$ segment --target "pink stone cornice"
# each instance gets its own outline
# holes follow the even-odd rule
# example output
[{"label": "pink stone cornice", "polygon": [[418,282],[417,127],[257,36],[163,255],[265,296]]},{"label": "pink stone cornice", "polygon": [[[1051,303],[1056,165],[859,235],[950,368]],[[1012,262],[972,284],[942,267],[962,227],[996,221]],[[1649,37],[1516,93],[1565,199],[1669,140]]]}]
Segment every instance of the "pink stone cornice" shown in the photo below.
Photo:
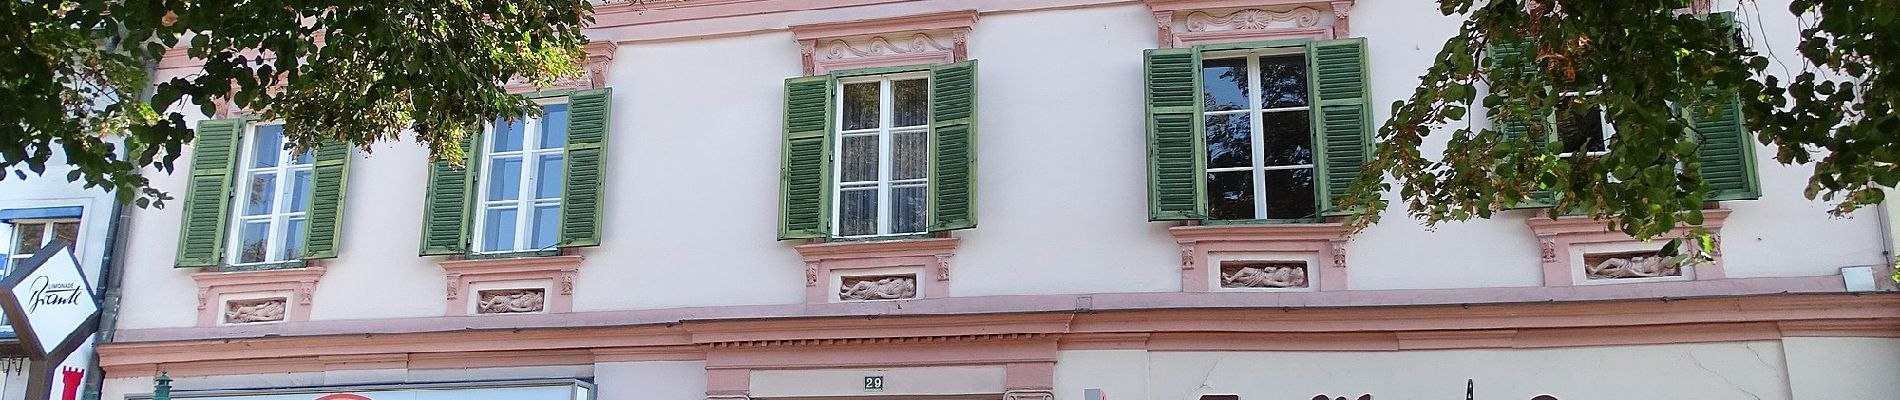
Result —
[{"label": "pink stone cornice", "polygon": [[872,19],[799,25],[789,27],[799,45],[805,75],[817,75],[847,69],[948,63],[967,60],[967,38],[978,18],[976,10],[954,11]]},{"label": "pink stone cornice", "polygon": [[1318,224],[1240,224],[1218,225],[1182,226],[1169,228],[1169,232],[1179,242],[1255,240],[1344,240],[1351,228],[1339,223],[1320,223]]},{"label": "pink stone cornice", "polygon": [[[1320,291],[1346,290],[1348,258],[1346,248],[1350,228],[1340,223],[1319,223],[1315,224],[1245,224],[1182,226],[1170,228],[1169,232],[1180,246],[1182,290],[1188,292],[1206,292],[1215,289],[1213,275],[1217,274],[1219,267],[1212,261],[1216,255],[1229,254],[1286,253],[1311,255],[1318,261],[1308,266],[1309,284],[1304,288]],[[1312,283],[1311,278],[1317,278],[1317,283]]]},{"label": "pink stone cornice", "polygon": [[[1350,37],[1350,14],[1357,0],[1144,0],[1156,20],[1158,45],[1163,48],[1182,48],[1196,45],[1289,39],[1329,39]],[[1241,20],[1250,23],[1262,22],[1257,18],[1263,15],[1273,18],[1297,18],[1298,26],[1265,28],[1260,26],[1232,27],[1236,29],[1200,31],[1194,28],[1198,18],[1203,24],[1209,20],[1226,20],[1238,16],[1245,16]],[[1319,25],[1319,17],[1330,16],[1331,26]],[[1189,25],[1186,30],[1176,29],[1175,21],[1186,21]],[[1218,17],[1211,13],[1218,11]]]},{"label": "pink stone cornice", "polygon": [[291,293],[286,300],[287,310],[281,321],[294,322],[309,321],[314,297],[315,286],[327,270],[322,266],[312,265],[300,268],[252,271],[208,272],[195,273],[191,275],[198,288],[197,298],[198,326],[203,327],[218,326],[223,311],[222,298],[226,295],[240,295],[249,293],[280,292]]},{"label": "pink stone cornice", "polygon": [[[1577,285],[1578,281],[1573,275],[1575,271],[1584,267],[1576,264],[1571,250],[1579,245],[1631,244],[1640,242],[1620,231],[1611,230],[1608,222],[1594,219],[1584,216],[1564,216],[1552,219],[1545,213],[1526,219],[1539,243],[1545,286],[1558,287]],[[1732,211],[1725,209],[1704,209],[1702,228],[1710,231],[1714,241],[1715,261],[1696,264],[1692,267],[1694,280],[1709,280],[1724,279],[1726,275],[1721,256],[1721,228]],[[1688,225],[1682,225],[1658,237],[1666,240],[1686,237],[1692,230]],[[1654,284],[1641,282],[1626,282],[1632,284]],[[1625,282],[1599,282],[1605,284]]]},{"label": "pink stone cornice", "polygon": [[327,269],[320,266],[310,266],[312,267],[251,271],[217,272],[203,272],[191,274],[192,278],[202,287],[210,286],[233,287],[249,285],[272,284],[287,282],[316,282],[324,275]]},{"label": "pink stone cornice", "polygon": [[[445,315],[454,316],[467,315],[470,302],[479,300],[474,297],[472,286],[479,283],[505,281],[544,281],[548,285],[545,300],[545,313],[565,313],[572,312],[574,285],[584,258],[578,255],[560,255],[562,256],[449,260],[438,263],[445,270]],[[515,316],[524,314],[503,314]]]},{"label": "pink stone cornice", "polygon": [[795,39],[801,41],[808,40],[931,30],[967,30],[973,28],[979,16],[975,10],[960,10],[955,11],[904,16],[900,17],[800,25],[794,25],[790,27]]},{"label": "pink stone cornice", "polygon": [[931,238],[929,239],[915,239],[825,243],[801,245],[793,247],[803,258],[809,261],[835,259],[932,256],[948,252],[954,252],[960,242],[958,238]]},{"label": "pink stone cornice", "polygon": [[523,272],[533,272],[556,271],[572,269],[578,269],[585,257],[574,255],[565,255],[563,256],[481,259],[471,259],[443,261],[438,264],[448,273],[473,274],[489,274]]},{"label": "pink stone cornice", "polygon": [[1332,3],[1344,3],[1349,8],[1354,0],[1144,0],[1145,4],[1153,11],[1176,11],[1233,8],[1245,8],[1302,5],[1316,5]]},{"label": "pink stone cornice", "polygon": [[[1553,219],[1546,214],[1530,217],[1526,222],[1537,236],[1543,236],[1581,234],[1618,236],[1627,237],[1620,232],[1610,230],[1608,222],[1592,219],[1585,216],[1563,216]],[[1713,230],[1721,228],[1731,211],[1727,209],[1706,209],[1701,211],[1704,219],[1702,227]],[[1688,231],[1686,225],[1671,232],[1673,234],[1680,234]]]}]

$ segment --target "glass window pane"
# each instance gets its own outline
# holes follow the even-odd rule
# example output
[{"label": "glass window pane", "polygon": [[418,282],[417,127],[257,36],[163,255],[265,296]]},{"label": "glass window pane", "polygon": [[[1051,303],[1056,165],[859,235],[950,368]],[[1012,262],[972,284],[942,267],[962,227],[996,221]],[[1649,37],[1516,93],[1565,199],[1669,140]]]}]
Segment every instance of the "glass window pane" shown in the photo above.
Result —
[{"label": "glass window pane", "polygon": [[1565,98],[1559,101],[1556,106],[1556,128],[1563,153],[1606,151],[1603,113],[1600,107],[1592,107],[1586,110],[1579,110],[1572,107],[1574,99]]},{"label": "glass window pane", "polygon": [[842,136],[842,153],[840,157],[840,182],[850,182],[873,181],[878,180],[878,139],[877,135]]},{"label": "glass window pane", "polygon": [[514,250],[517,215],[517,210],[513,208],[493,208],[486,211],[483,231],[481,251],[507,251]]},{"label": "glass window pane", "polygon": [[1205,106],[1205,111],[1239,110],[1248,108],[1247,63],[1245,58],[1203,60],[1202,74]]},{"label": "glass window pane", "polygon": [[564,180],[563,156],[558,153],[553,154],[546,154],[539,156],[536,174],[536,180],[535,199],[553,199],[561,197]]},{"label": "glass window pane", "polygon": [[1252,154],[1250,116],[1246,113],[1210,115],[1205,117],[1204,135],[1208,153],[1207,164],[1209,168],[1238,167],[1251,166]]},{"label": "glass window pane", "polygon": [[875,128],[879,127],[879,82],[844,84],[842,108],[843,129],[850,130]]},{"label": "glass window pane", "polygon": [[892,187],[891,192],[891,231],[895,234],[916,233],[925,232],[925,219],[926,186],[907,186],[905,187]]},{"label": "glass window pane", "polygon": [[492,158],[487,185],[488,195],[486,199],[492,201],[499,200],[512,200],[519,199],[521,179],[522,160],[518,157]]},{"label": "glass window pane", "polygon": [[76,220],[71,222],[59,222],[54,224],[54,237],[68,242],[70,247],[76,246],[80,226]]},{"label": "glass window pane", "polygon": [[265,262],[268,249],[269,224],[266,219],[253,222],[243,222],[240,228],[240,235],[238,259],[238,263],[252,263]]},{"label": "glass window pane", "polygon": [[928,131],[893,132],[893,165],[892,178],[897,180],[925,178],[928,174],[929,149],[928,144]]},{"label": "glass window pane", "polygon": [[544,113],[540,126],[541,136],[538,141],[538,148],[545,149],[560,148],[565,146],[569,121],[569,110],[567,104],[552,104],[543,106]]},{"label": "glass window pane", "polygon": [[252,167],[274,167],[278,165],[281,154],[284,149],[284,144],[282,134],[282,125],[273,124],[269,125],[258,125],[254,133],[252,152]]},{"label": "glass window pane", "polygon": [[876,225],[877,205],[877,191],[873,189],[860,189],[856,190],[844,190],[840,192],[839,217],[839,236],[847,236],[872,235],[878,233]]},{"label": "glass window pane", "polygon": [[1262,118],[1263,166],[1309,165],[1313,163],[1313,135],[1310,127],[1311,123],[1308,110],[1263,113]]},{"label": "glass window pane", "polygon": [[309,151],[307,150],[294,154],[294,159],[289,163],[292,165],[311,165],[314,161],[314,151]]},{"label": "glass window pane", "polygon": [[929,124],[927,101],[928,91],[925,79],[913,79],[911,80],[892,81],[893,111],[893,127],[920,126]]},{"label": "glass window pane", "polygon": [[497,119],[494,124],[494,133],[490,139],[492,143],[491,148],[493,152],[521,151],[524,139],[525,121],[520,117],[506,118]]},{"label": "glass window pane", "polygon": [[30,254],[41,249],[47,226],[46,224],[30,223],[16,225],[15,238],[14,254]]},{"label": "glass window pane", "polygon": [[287,212],[301,212],[307,209],[310,196],[311,187],[312,171],[308,170],[301,170],[292,172],[292,179],[290,183],[289,204],[286,204]]},{"label": "glass window pane", "polygon": [[272,212],[272,207],[276,193],[276,173],[252,173],[246,193],[244,215],[264,215]]},{"label": "glass window pane", "polygon": [[1307,81],[1307,65],[1304,55],[1298,54],[1261,57],[1259,62],[1260,68],[1261,103],[1265,109],[1304,106],[1308,105]]},{"label": "glass window pane", "polygon": [[1231,171],[1231,172],[1208,173],[1207,197],[1209,218],[1218,220],[1231,219],[1255,219],[1254,194],[1251,171]]},{"label": "glass window pane", "polygon": [[291,218],[286,221],[282,235],[284,239],[283,247],[277,258],[270,261],[282,261],[300,259],[302,255],[302,248],[305,242],[306,222],[305,218]]},{"label": "glass window pane", "polygon": [[1293,219],[1315,217],[1317,209],[1315,195],[1313,170],[1309,168],[1283,170],[1264,171],[1264,193],[1267,209],[1265,218],[1278,219]]},{"label": "glass window pane", "polygon": [[553,247],[558,240],[560,216],[560,207],[556,205],[535,206],[532,218],[532,228],[530,244],[530,249],[544,249]]}]

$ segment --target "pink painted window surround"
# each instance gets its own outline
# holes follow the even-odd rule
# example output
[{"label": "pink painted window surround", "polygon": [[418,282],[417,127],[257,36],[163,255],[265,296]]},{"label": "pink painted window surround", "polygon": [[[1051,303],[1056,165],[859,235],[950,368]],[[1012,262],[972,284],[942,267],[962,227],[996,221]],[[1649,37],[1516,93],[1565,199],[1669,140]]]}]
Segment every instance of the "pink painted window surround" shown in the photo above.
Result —
[{"label": "pink painted window surround", "polygon": [[[1170,228],[1169,232],[1180,246],[1182,287],[1184,292],[1251,291],[1285,291],[1296,292],[1347,290],[1346,235],[1350,228],[1338,223],[1315,224],[1244,224],[1181,226]],[[1297,276],[1305,284],[1294,287],[1230,287],[1223,284],[1223,276],[1235,275],[1234,266],[1257,266],[1262,264],[1277,265],[1304,265]],[[1284,276],[1278,276],[1276,281],[1285,282]]]},{"label": "pink painted window surround", "polygon": [[316,285],[327,269],[313,262],[302,268],[223,272],[200,272],[191,275],[198,287],[198,311],[197,326],[210,327],[233,324],[227,321],[226,314],[233,311],[228,309],[232,301],[247,301],[282,298],[284,307],[282,317],[275,321],[251,323],[296,322],[309,321]]},{"label": "pink painted window surround", "polygon": [[1538,239],[1541,249],[1542,268],[1545,286],[1552,287],[1605,284],[1626,284],[1663,281],[1702,281],[1726,278],[1720,255],[1721,229],[1730,211],[1725,209],[1708,209],[1703,211],[1704,219],[1703,227],[1709,230],[1715,239],[1716,260],[1683,268],[1679,276],[1646,278],[1608,279],[1589,279],[1585,273],[1585,258],[1587,254],[1651,251],[1661,248],[1667,240],[1686,236],[1691,231],[1687,228],[1678,228],[1649,242],[1641,242],[1621,232],[1610,230],[1607,223],[1581,216],[1566,216],[1553,219],[1546,216],[1533,216],[1526,221]]},{"label": "pink painted window surround", "polygon": [[792,26],[791,30],[800,47],[804,71],[807,76],[823,75],[833,71],[862,68],[941,64],[967,60],[967,39],[978,18],[977,13],[972,10],[913,15],[891,18]]},{"label": "pink painted window surround", "polygon": [[948,297],[948,287],[950,276],[950,260],[961,240],[955,238],[918,239],[821,243],[794,246],[804,260],[808,304],[841,303],[839,291],[846,277],[866,276],[914,275],[916,295],[910,299]]},{"label": "pink painted window surround", "polygon": [[1356,0],[1145,0],[1156,21],[1158,44],[1159,48],[1184,48],[1198,45],[1288,39],[1330,39],[1350,37],[1350,12]]},{"label": "pink painted window surround", "polygon": [[[442,261],[438,264],[444,269],[446,278],[445,303],[445,315],[454,316],[477,314],[476,307],[481,300],[480,293],[484,290],[541,290],[543,296],[541,310],[533,313],[568,313],[574,311],[572,298],[575,279],[584,258],[569,250],[558,256],[485,259],[466,259]],[[510,315],[505,313],[488,315]]]}]

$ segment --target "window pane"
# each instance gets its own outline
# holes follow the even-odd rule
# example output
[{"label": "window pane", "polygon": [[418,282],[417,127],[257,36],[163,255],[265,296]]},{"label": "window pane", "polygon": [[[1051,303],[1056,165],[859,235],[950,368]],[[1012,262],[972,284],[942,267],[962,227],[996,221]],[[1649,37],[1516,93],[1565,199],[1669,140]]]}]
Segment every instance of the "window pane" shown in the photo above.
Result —
[{"label": "window pane", "polygon": [[76,246],[80,227],[77,221],[71,222],[59,222],[54,224],[54,234],[55,238],[62,239],[68,242],[70,247]]},{"label": "window pane", "polygon": [[925,79],[915,79],[911,80],[892,81],[893,111],[893,127],[920,126],[927,125],[929,121],[927,111],[927,88]]},{"label": "window pane", "polygon": [[505,251],[514,250],[515,236],[516,232],[517,210],[513,208],[494,208],[486,210],[483,233],[481,251]]},{"label": "window pane", "polygon": [[494,125],[494,134],[491,139],[493,152],[517,151],[522,149],[525,123],[520,117],[497,119]]},{"label": "window pane", "polygon": [[1307,82],[1307,67],[1304,55],[1297,54],[1261,57],[1260,62],[1261,103],[1265,109],[1304,106],[1308,105]]},{"label": "window pane", "polygon": [[271,124],[273,125],[259,125],[255,130],[252,151],[252,167],[274,167],[278,165],[281,154],[284,148],[282,133],[282,125]]},{"label": "window pane", "polygon": [[547,154],[539,156],[536,173],[537,177],[535,199],[552,199],[561,197],[564,181],[563,156],[557,152],[556,154]]},{"label": "window pane", "polygon": [[926,186],[907,186],[905,187],[892,187],[891,192],[891,230],[893,234],[916,233],[925,232],[925,212]]},{"label": "window pane", "polygon": [[300,259],[302,255],[302,247],[305,241],[306,221],[304,218],[290,218],[284,225],[284,230],[282,233],[284,239],[283,248],[278,257],[270,261],[280,261]]},{"label": "window pane", "polygon": [[263,215],[271,213],[276,191],[276,173],[253,173],[249,182],[249,187],[246,192],[245,207],[245,215]]},{"label": "window pane", "polygon": [[488,195],[486,199],[492,201],[499,200],[510,200],[519,199],[522,162],[519,157],[492,158],[487,185]]},{"label": "window pane", "polygon": [[893,164],[892,179],[899,180],[924,178],[928,176],[928,131],[921,131],[899,132],[893,133]]},{"label": "window pane", "polygon": [[241,225],[238,260],[239,263],[250,263],[265,262],[268,249],[269,223],[265,220],[246,222]]},{"label": "window pane", "polygon": [[1255,219],[1253,183],[1251,171],[1232,171],[1207,174],[1209,181],[1207,191],[1208,212],[1211,219]]},{"label": "window pane", "polygon": [[1205,117],[1205,140],[1208,152],[1207,167],[1212,168],[1251,166],[1251,135],[1250,116],[1245,112],[1235,114],[1209,115]]},{"label": "window pane", "polygon": [[1556,126],[1561,144],[1561,153],[1606,151],[1603,113],[1600,107],[1592,107],[1587,110],[1578,110],[1572,107],[1574,99],[1565,98],[1556,103]]},{"label": "window pane", "polygon": [[1263,166],[1308,165],[1313,163],[1313,139],[1308,110],[1265,113],[1262,115],[1263,143]]},{"label": "window pane", "polygon": [[1265,185],[1264,190],[1267,210],[1265,218],[1278,219],[1289,219],[1306,218],[1315,216],[1317,207],[1315,197],[1313,170],[1309,168],[1265,171],[1263,176]]},{"label": "window pane", "polygon": [[877,233],[876,221],[877,209],[877,191],[873,189],[861,189],[857,190],[844,190],[840,192],[839,217],[839,236],[847,236],[871,235]]},{"label": "window pane", "polygon": [[850,182],[873,181],[878,180],[878,139],[877,135],[842,136],[843,143],[840,166],[840,182]]},{"label": "window pane", "polygon": [[14,254],[30,254],[41,249],[43,240],[47,226],[46,224],[29,223],[16,225],[15,238]]},{"label": "window pane", "polygon": [[306,210],[309,202],[311,186],[312,171],[308,170],[301,170],[292,172],[292,177],[289,198],[289,204],[285,204],[288,212],[301,212]]},{"label": "window pane", "polygon": [[537,148],[546,149],[565,147],[567,134],[569,113],[568,104],[550,104],[543,107],[544,114],[541,121],[541,134]]},{"label": "window pane", "polygon": [[1205,111],[1239,110],[1249,108],[1247,81],[1247,63],[1245,58],[1235,58],[1231,59],[1203,60],[1202,74],[1205,106]]},{"label": "window pane", "polygon": [[842,118],[844,130],[851,130],[875,128],[879,127],[879,82],[864,82],[844,85]]},{"label": "window pane", "polygon": [[560,207],[556,205],[535,206],[532,218],[532,228],[530,244],[530,249],[543,249],[552,247],[557,243],[560,218]]}]

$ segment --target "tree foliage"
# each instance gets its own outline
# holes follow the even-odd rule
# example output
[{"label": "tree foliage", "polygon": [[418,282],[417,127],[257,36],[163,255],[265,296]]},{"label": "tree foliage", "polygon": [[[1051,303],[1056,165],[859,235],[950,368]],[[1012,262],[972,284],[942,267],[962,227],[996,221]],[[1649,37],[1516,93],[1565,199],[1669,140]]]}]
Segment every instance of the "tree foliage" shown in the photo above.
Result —
[{"label": "tree foliage", "polygon": [[[120,198],[144,205],[169,198],[138,173],[149,165],[167,173],[193,135],[182,111],[193,107],[210,116],[220,100],[257,113],[256,118],[283,121],[288,141],[300,150],[331,142],[367,148],[373,142],[398,140],[408,131],[438,159],[459,159],[461,138],[495,117],[536,109],[533,102],[507,92],[503,85],[510,81],[544,84],[579,75],[585,37],[580,29],[591,20],[588,2],[571,0],[21,0],[0,3],[0,89],[0,177],[40,175],[57,150],[74,169],[66,178],[117,191]],[[201,72],[150,83],[150,70],[169,50],[182,46],[189,60],[204,64]]]},{"label": "tree foliage", "polygon": [[[1379,129],[1377,154],[1357,181],[1346,205],[1365,210],[1352,221],[1360,228],[1376,221],[1386,203],[1380,193],[1394,188],[1383,176],[1392,175],[1409,215],[1431,224],[1481,218],[1530,202],[1535,191],[1550,192],[1560,213],[1576,213],[1610,221],[1613,227],[1645,240],[1683,225],[1699,226],[1710,187],[1702,177],[1697,132],[1688,119],[1709,105],[1739,94],[1749,130],[1762,143],[1774,146],[1782,163],[1813,163],[1815,171],[1805,195],[1833,202],[1837,214],[1882,201],[1878,185],[1893,186],[1900,178],[1900,118],[1892,114],[1900,96],[1900,0],[1794,0],[1782,11],[1744,0],[1733,25],[1720,17],[1689,11],[1689,0],[1440,0],[1440,12],[1465,19],[1456,34],[1447,40],[1411,97],[1393,104],[1391,118]],[[1615,127],[1607,155],[1561,157],[1545,141],[1554,129],[1546,115],[1600,108]],[[1751,42],[1751,37],[1794,33],[1761,31],[1758,21],[1767,12],[1789,12],[1803,22],[1797,49],[1774,49]],[[1433,134],[1449,136],[1442,157],[1428,157],[1419,147]],[[1526,134],[1508,134],[1486,120],[1529,120]],[[1499,59],[1488,56],[1501,45],[1513,45],[1527,56]]]}]

